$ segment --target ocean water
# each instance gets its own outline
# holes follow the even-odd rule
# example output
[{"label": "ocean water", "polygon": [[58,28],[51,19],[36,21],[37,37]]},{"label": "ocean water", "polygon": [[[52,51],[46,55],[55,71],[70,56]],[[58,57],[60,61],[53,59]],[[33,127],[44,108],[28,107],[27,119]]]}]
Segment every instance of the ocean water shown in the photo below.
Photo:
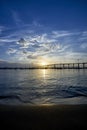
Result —
[{"label": "ocean water", "polygon": [[56,104],[87,104],[87,69],[60,69],[62,70],[56,69],[37,69],[31,70],[33,69],[27,70],[19,70],[21,69],[15,70],[11,70],[7,69],[9,70],[0,70],[0,104],[9,104],[16,105],[20,104],[39,105],[46,105],[51,104],[49,105]]}]

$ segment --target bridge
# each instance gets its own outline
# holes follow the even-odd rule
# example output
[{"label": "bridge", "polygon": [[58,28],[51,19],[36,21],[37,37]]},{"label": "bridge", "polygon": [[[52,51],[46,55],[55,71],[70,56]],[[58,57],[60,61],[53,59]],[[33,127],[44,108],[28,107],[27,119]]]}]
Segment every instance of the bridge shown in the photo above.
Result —
[{"label": "bridge", "polygon": [[53,64],[45,65],[44,68],[47,69],[87,69],[87,62],[84,62],[80,63],[65,63]]},{"label": "bridge", "polygon": [[35,67],[31,66],[26,67],[28,66],[22,67],[0,67],[0,69],[87,69],[87,62],[84,62],[80,63],[61,63],[55,64],[51,64],[40,66],[33,66]]}]

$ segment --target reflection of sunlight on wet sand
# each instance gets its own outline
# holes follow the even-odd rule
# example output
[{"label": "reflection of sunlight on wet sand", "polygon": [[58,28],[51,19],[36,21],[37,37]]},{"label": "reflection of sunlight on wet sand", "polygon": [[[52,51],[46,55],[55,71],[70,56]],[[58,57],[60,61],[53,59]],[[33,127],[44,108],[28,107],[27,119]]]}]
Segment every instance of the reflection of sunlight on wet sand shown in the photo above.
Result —
[{"label": "reflection of sunlight on wet sand", "polygon": [[56,104],[51,103],[47,103],[49,104],[42,104],[38,106],[46,106],[44,107],[54,106]]},{"label": "reflection of sunlight on wet sand", "polygon": [[47,97],[40,97],[42,98],[34,99],[33,103],[40,106],[50,106],[55,104],[50,102],[52,99],[53,98],[49,97],[51,98]]}]

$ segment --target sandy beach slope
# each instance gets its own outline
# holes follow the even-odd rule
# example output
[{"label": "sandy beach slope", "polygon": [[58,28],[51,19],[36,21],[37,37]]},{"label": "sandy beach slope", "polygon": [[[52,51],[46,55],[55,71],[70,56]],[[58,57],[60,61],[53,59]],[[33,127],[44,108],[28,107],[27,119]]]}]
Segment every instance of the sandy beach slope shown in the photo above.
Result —
[{"label": "sandy beach slope", "polygon": [[3,130],[4,128],[11,129],[22,129],[27,130],[25,129],[32,130],[55,130],[70,129],[68,130],[80,129],[84,130],[87,129],[87,105],[57,105],[49,106],[51,105],[34,106],[30,106],[26,105],[22,106],[14,106],[0,105],[0,126]]}]

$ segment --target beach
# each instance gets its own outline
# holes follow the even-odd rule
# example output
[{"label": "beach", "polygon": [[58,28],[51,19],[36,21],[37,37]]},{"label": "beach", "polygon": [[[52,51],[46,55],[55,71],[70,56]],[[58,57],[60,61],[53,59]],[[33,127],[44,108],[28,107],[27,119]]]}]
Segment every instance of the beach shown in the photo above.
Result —
[{"label": "beach", "polygon": [[36,105],[38,106],[32,105],[0,105],[0,127],[4,129],[5,128],[10,129],[22,129],[27,130],[25,129],[32,130],[58,130],[67,129],[71,130],[78,129],[87,129],[87,105],[51,105],[47,104],[49,105]]}]

